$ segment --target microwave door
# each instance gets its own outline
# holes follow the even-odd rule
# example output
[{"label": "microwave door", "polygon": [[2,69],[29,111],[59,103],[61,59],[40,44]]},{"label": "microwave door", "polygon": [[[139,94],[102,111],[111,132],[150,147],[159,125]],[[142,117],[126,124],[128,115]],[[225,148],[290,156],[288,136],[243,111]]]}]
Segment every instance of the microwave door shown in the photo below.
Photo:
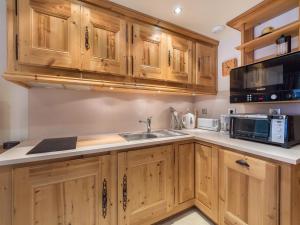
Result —
[{"label": "microwave door", "polygon": [[269,139],[270,133],[270,120],[268,119],[259,119],[239,118],[232,118],[231,125],[231,137],[237,137],[254,140],[261,141],[266,141]]}]

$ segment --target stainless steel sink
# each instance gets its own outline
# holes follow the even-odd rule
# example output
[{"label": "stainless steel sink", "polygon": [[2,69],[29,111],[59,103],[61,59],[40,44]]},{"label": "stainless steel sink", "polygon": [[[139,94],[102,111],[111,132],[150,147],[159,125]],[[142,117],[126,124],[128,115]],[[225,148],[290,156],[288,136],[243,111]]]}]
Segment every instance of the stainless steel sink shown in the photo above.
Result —
[{"label": "stainless steel sink", "polygon": [[150,139],[158,138],[162,138],[180,136],[185,135],[187,135],[176,131],[166,130],[159,130],[161,131],[156,131],[149,133],[127,133],[119,134],[128,141],[134,141]]},{"label": "stainless steel sink", "polygon": [[134,133],[130,134],[132,133],[128,133],[124,134],[120,134],[120,136],[121,136],[127,140],[128,141],[133,141],[140,140],[149,139],[156,138],[158,137],[154,134],[150,133],[138,133],[132,134]]}]

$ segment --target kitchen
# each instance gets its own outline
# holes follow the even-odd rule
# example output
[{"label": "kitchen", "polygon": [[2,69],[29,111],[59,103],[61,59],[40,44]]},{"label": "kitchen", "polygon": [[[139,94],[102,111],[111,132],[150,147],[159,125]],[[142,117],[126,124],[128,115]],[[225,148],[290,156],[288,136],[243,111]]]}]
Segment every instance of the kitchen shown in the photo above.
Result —
[{"label": "kitchen", "polygon": [[0,156],[0,200],[0,225],[39,224],[97,224],[126,225],[157,224],[278,224],[299,225],[300,193],[299,177],[300,149],[298,142],[300,106],[298,99],[299,78],[296,60],[299,55],[299,1],[291,0],[231,0],[226,3],[218,1],[155,1],[57,0],[3,0],[0,5],[1,29],[0,43],[1,49],[0,71],[3,76],[0,81],[0,140],[3,145],[3,152]]}]

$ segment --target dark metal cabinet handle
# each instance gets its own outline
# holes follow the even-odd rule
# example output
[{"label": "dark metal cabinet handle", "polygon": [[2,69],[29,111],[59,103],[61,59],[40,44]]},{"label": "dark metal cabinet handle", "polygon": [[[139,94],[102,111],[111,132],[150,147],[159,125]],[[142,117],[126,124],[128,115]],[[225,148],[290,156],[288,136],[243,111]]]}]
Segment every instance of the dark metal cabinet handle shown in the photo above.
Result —
[{"label": "dark metal cabinet handle", "polygon": [[250,168],[250,166],[247,162],[247,161],[240,159],[242,160],[237,160],[236,163],[244,167]]},{"label": "dark metal cabinet handle", "polygon": [[128,196],[127,193],[127,175],[124,175],[123,178],[123,208],[124,212],[126,211],[127,207]]},{"label": "dark metal cabinet handle", "polygon": [[135,36],[134,31],[134,27],[132,24],[131,35],[131,43],[134,44],[134,34]]},{"label": "dark metal cabinet handle", "polygon": [[201,64],[201,58],[199,56],[198,61],[198,72],[200,72]]},{"label": "dark metal cabinet handle", "polygon": [[169,49],[168,54],[168,65],[171,66],[171,51]]},{"label": "dark metal cabinet handle", "polygon": [[107,183],[106,179],[103,180],[102,195],[102,215],[105,220],[107,213],[108,198],[107,187]]},{"label": "dark metal cabinet handle", "polygon": [[90,49],[89,36],[89,31],[88,26],[86,26],[85,33],[85,46],[86,50],[89,50]]}]

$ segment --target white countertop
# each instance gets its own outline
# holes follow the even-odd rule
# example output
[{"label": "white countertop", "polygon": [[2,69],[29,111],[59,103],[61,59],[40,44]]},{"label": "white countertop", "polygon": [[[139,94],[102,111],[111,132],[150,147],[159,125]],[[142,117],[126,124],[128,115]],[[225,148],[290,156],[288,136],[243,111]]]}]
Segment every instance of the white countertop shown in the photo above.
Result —
[{"label": "white countertop", "polygon": [[108,152],[133,148],[148,147],[146,146],[171,143],[177,141],[182,141],[195,139],[196,140],[203,141],[233,149],[243,152],[291,164],[296,164],[300,163],[300,145],[287,149],[270,145],[236,139],[232,139],[227,135],[221,133],[196,129],[183,131],[189,135],[164,138],[160,138],[128,142],[118,135],[116,134],[109,134],[85,137],[79,137],[78,139],[77,148],[73,150],[36,154],[28,155],[26,154],[39,142],[25,142],[18,146],[5,152],[0,155],[0,166],[14,165],[19,164],[55,159],[84,155]]}]

